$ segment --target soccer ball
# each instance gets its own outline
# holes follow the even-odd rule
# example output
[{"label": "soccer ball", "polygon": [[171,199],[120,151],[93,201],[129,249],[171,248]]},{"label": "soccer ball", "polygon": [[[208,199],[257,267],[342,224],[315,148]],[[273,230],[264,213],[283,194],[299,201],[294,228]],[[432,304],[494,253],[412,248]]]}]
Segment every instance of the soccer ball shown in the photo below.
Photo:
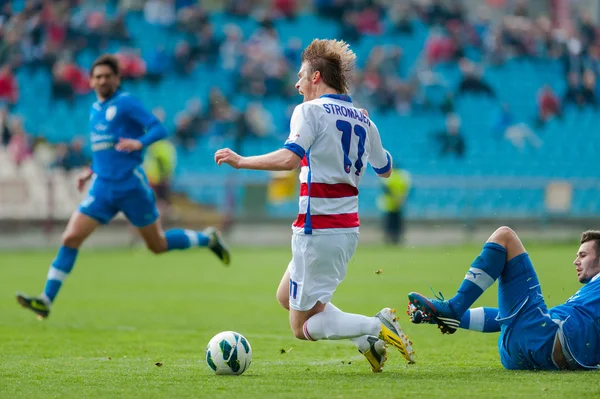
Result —
[{"label": "soccer ball", "polygon": [[213,337],[208,344],[206,350],[206,360],[208,367],[218,375],[240,375],[249,367],[252,359],[252,350],[250,344],[246,338],[240,334],[232,331],[226,331],[218,334]]}]

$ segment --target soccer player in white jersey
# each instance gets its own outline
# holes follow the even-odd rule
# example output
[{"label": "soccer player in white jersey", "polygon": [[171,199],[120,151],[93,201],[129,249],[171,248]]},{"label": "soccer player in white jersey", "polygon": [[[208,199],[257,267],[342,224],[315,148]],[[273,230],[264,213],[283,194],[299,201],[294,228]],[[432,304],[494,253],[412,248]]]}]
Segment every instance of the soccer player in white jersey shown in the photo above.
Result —
[{"label": "soccer player in white jersey", "polygon": [[378,130],[366,113],[354,107],[349,96],[349,80],[354,68],[355,55],[344,41],[316,39],[304,50],[296,88],[304,98],[304,102],[296,107],[292,115],[289,137],[283,148],[268,154],[244,158],[227,148],[216,151],[215,160],[218,165],[228,164],[235,168],[272,171],[300,169],[300,212],[293,225],[292,258],[277,291],[277,298],[284,308],[289,309],[291,329],[296,337],[303,340],[328,340],[351,339],[367,359],[375,372],[381,371],[386,358],[386,343],[396,347],[409,362],[414,362],[414,354],[410,342],[398,324],[394,309],[385,308],[373,317],[342,312],[330,302],[334,292],[345,276],[348,262],[355,252],[358,241],[359,220],[358,211],[358,186],[369,161],[379,177],[388,178],[391,174],[392,161],[388,152],[383,148]]}]

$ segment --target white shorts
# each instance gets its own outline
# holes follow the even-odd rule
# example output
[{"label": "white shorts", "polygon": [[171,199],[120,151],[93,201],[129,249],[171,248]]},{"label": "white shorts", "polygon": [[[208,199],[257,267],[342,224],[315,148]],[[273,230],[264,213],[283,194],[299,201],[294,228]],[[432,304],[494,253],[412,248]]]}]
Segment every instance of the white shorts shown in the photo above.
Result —
[{"label": "white shorts", "polygon": [[343,234],[309,235],[294,234],[292,238],[292,259],[288,267],[290,278],[289,307],[293,310],[306,311],[314,307],[317,302],[328,303],[337,287],[345,277],[348,262],[355,252],[358,242],[358,233],[344,233]]}]

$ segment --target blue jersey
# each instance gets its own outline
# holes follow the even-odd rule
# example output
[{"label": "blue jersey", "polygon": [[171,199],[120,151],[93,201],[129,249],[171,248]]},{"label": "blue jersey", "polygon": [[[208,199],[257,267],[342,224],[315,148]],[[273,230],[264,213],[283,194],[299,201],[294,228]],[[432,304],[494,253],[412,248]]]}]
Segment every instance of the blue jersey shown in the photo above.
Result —
[{"label": "blue jersey", "polygon": [[[116,182],[123,182],[134,176],[134,172],[138,170],[143,161],[144,149],[128,153],[116,151],[115,147],[121,138],[136,139],[142,141],[144,148],[153,142],[166,137],[166,132],[156,117],[146,110],[138,99],[125,92],[119,91],[103,102],[96,102],[92,105],[90,113],[90,125],[92,154],[92,169],[99,179]],[[147,134],[153,128],[152,134]]]},{"label": "blue jersey", "polygon": [[586,284],[574,295],[568,299],[566,303],[550,309],[550,313],[554,319],[558,319],[562,321],[562,328],[566,338],[569,351],[576,361],[583,366],[590,367],[596,366],[600,364],[600,275],[596,275],[591,281]]}]

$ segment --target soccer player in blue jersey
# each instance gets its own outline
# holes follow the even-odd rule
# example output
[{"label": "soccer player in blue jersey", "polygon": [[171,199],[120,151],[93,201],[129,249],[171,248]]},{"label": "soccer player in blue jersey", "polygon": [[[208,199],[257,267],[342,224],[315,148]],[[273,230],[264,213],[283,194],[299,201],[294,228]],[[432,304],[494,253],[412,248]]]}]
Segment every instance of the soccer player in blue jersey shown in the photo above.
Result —
[{"label": "soccer player in blue jersey", "polygon": [[[516,233],[508,227],[501,227],[494,232],[472,264],[455,296],[448,300],[441,298],[429,298],[414,292],[409,294],[409,314],[413,322],[437,324],[443,333],[452,334],[459,328],[485,332],[500,332],[498,347],[503,366],[510,370],[526,370],[530,369],[559,370],[596,369],[600,363],[600,231],[585,231],[581,237],[581,244],[574,262],[578,279],[584,286],[563,304],[548,309],[544,301],[539,281],[529,256]],[[469,308],[483,292],[493,284],[498,278],[498,308]]]},{"label": "soccer player in blue jersey", "polygon": [[31,310],[42,318],[46,318],[63,282],[74,266],[80,246],[100,224],[107,224],[120,210],[138,230],[149,250],[156,254],[168,251],[193,247],[207,247],[215,253],[223,263],[230,264],[230,253],[217,230],[211,227],[203,232],[180,229],[174,229],[164,232],[159,221],[155,198],[141,165],[145,149],[153,143],[166,137],[167,132],[160,122],[144,108],[138,99],[119,89],[120,83],[119,63],[113,55],[104,55],[97,59],[91,68],[90,85],[95,90],[98,101],[92,105],[90,113],[90,125],[92,152],[92,166],[78,177],[78,189],[82,191],[87,181],[92,181],[88,195],[73,214],[62,237],[62,245],[50,267],[43,293],[36,298],[17,293],[17,300],[22,306]]}]

